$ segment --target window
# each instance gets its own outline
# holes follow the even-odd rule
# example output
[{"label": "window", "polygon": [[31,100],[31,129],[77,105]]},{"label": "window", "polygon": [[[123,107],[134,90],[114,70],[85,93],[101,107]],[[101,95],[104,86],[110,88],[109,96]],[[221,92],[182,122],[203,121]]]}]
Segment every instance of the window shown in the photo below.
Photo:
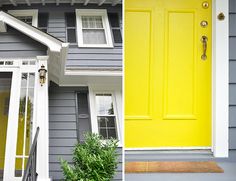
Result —
[{"label": "window", "polygon": [[96,104],[97,120],[98,124],[98,128],[99,134],[103,136],[104,139],[115,138],[113,139],[118,139],[117,124],[117,118],[116,113],[114,107],[114,103],[112,94],[96,94],[96,99],[95,97]]},{"label": "window", "polygon": [[116,44],[122,44],[122,37],[121,33],[122,31],[119,20],[119,17],[118,13],[108,13],[108,16],[111,27],[112,32],[113,36],[113,42]]},{"label": "window", "polygon": [[22,21],[33,26],[38,27],[38,10],[9,10],[8,13],[16,17]]},{"label": "window", "polygon": [[84,9],[78,9],[76,10],[77,22],[78,46],[82,47],[112,47],[113,45],[112,46],[111,32],[108,19],[106,10]]},{"label": "window", "polygon": [[76,43],[76,18],[75,13],[67,13],[65,14],[66,24],[66,32],[67,42],[74,43]]}]

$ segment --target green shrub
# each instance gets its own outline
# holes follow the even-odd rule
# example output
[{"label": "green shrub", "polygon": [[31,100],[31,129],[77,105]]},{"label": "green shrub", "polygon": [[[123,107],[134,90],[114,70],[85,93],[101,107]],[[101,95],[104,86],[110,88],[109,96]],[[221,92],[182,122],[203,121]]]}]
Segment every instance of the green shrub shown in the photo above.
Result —
[{"label": "green shrub", "polygon": [[118,162],[117,160],[118,156],[116,152],[117,145],[117,141],[113,139],[108,140],[104,142],[98,134],[90,133],[85,134],[85,142],[82,144],[78,143],[75,147],[73,151],[73,158],[72,160],[73,162],[70,166],[66,160],[60,159],[61,165],[63,171],[65,181],[107,181],[111,180],[114,176],[117,166]]}]

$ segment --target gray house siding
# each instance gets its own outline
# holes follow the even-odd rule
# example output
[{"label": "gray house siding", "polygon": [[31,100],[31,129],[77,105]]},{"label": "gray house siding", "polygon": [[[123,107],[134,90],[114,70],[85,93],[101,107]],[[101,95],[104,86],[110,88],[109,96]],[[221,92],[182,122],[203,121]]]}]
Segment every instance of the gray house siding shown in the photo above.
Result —
[{"label": "gray house siding", "polygon": [[46,55],[47,53],[47,47],[41,44],[25,35],[14,29],[8,26],[7,29],[9,30],[5,33],[0,33],[0,58],[7,58],[12,57],[10,58],[21,57],[33,57],[41,55]]},{"label": "gray house siding", "polygon": [[230,10],[229,15],[229,90],[229,123],[230,121],[229,130],[230,150],[231,151],[233,155],[232,159],[236,160],[236,50],[236,1],[234,0],[230,0],[229,3]]},{"label": "gray house siding", "polygon": [[[67,64],[67,68],[86,69],[111,69],[120,70],[122,67],[122,44],[114,44],[114,48],[79,48],[77,43],[72,43],[69,48]],[[66,28],[65,13],[75,12],[75,9],[107,9],[107,13],[118,13],[120,20],[120,25],[122,21],[122,6],[120,5],[115,6],[107,5],[100,6],[92,4],[85,6],[82,4],[77,4],[73,6],[69,4],[60,4],[59,6],[55,6],[55,4],[47,4],[47,6],[37,5],[33,5],[29,7],[27,6],[20,5],[16,7],[12,6],[2,6],[5,11],[12,9],[38,9],[40,13],[49,13],[48,28],[48,33],[63,41],[67,41],[66,38]]]},{"label": "gray house siding", "polygon": [[[77,142],[78,138],[81,142],[85,139],[82,136],[84,132],[91,131],[90,126],[90,122],[88,106],[88,101],[85,97],[88,93],[88,87],[59,87],[52,82],[49,89],[49,163],[50,177],[54,180],[61,180],[63,177],[63,175],[60,167],[59,158],[67,159],[71,163],[72,155],[72,151],[73,147]],[[122,149],[118,148],[119,159],[119,163],[116,176],[115,175],[114,180],[122,180]],[[79,92],[78,96],[75,95]]]}]

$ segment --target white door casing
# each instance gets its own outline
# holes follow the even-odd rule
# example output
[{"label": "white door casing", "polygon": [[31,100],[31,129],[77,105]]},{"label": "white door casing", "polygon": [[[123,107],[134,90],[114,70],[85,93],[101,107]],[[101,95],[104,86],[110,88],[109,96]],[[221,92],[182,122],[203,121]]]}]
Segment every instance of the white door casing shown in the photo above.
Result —
[{"label": "white door casing", "polygon": [[[48,153],[48,82],[46,81],[42,87],[39,82],[38,70],[43,64],[47,70],[47,64],[48,56],[39,56],[34,59],[0,59],[0,61],[6,62],[9,61],[13,63],[10,65],[0,65],[0,72],[13,72],[12,78],[10,99],[9,108],[9,112],[7,132],[6,147],[5,156],[4,177],[4,181],[21,181],[23,177],[15,177],[15,168],[16,148],[17,138],[18,122],[19,104],[20,100],[21,74],[28,72],[35,73],[34,98],[34,106],[32,134],[32,137],[34,137],[36,129],[39,125],[40,131],[38,139],[38,143],[37,150],[38,148],[37,161],[37,165],[38,181],[42,180],[44,181],[49,180]],[[28,65],[22,63],[27,61],[34,62],[33,64],[28,63]]]}]

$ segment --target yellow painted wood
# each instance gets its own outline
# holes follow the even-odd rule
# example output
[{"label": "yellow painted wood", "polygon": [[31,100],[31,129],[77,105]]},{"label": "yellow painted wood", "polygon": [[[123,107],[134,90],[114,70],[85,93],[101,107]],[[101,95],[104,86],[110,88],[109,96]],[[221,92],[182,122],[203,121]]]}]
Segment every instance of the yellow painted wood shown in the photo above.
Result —
[{"label": "yellow painted wood", "polygon": [[5,151],[6,141],[7,126],[8,122],[8,114],[5,114],[5,101],[8,97],[9,99],[10,93],[7,91],[1,91],[0,94],[0,136],[1,140],[0,147],[0,170],[3,170],[4,168]]},{"label": "yellow painted wood", "polygon": [[[208,1],[210,5],[208,9],[202,8],[202,1],[198,0],[179,0],[175,1],[169,0],[126,0],[125,3],[125,144],[126,148],[187,147],[200,147],[211,146],[211,43],[212,37],[211,32],[212,22],[211,18],[212,8],[212,4],[211,0]],[[200,38],[204,35],[208,37],[207,52],[207,60],[202,60],[203,46]],[[199,24],[203,20],[208,21],[208,25],[205,29]]]}]

